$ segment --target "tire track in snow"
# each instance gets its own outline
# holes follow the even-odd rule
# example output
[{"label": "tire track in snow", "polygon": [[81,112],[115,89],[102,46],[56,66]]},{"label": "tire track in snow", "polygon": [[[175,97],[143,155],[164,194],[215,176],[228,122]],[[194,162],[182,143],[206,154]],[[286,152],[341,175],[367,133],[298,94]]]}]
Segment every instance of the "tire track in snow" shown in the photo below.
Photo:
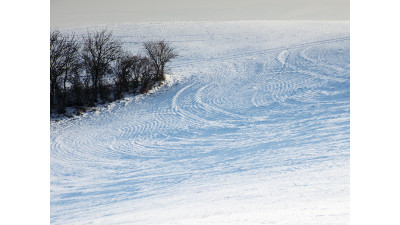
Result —
[{"label": "tire track in snow", "polygon": [[234,54],[227,56],[217,57],[209,59],[199,60],[192,61],[180,64],[171,65],[170,67],[173,68],[185,66],[189,66],[201,63],[208,63],[212,61],[233,60],[233,59],[244,58],[250,56],[254,56],[261,55],[277,51],[283,51],[289,49],[299,49],[311,46],[317,46],[332,43],[338,42],[347,41],[351,38],[349,37],[339,37],[341,38],[336,38],[324,40],[316,41],[305,43],[294,44],[287,47],[270,48],[261,50],[238,54]]},{"label": "tire track in snow", "polygon": [[[231,112],[221,107],[222,103],[226,103],[224,99],[223,101],[220,97],[224,95],[224,93],[220,91],[219,92],[220,88],[215,86],[215,83],[209,83],[198,89],[195,93],[195,101],[199,103],[206,112],[210,118],[214,118],[214,120],[222,121],[233,120],[238,120],[246,118],[238,113]],[[228,123],[224,125],[229,125]]]},{"label": "tire track in snow", "polygon": [[219,122],[212,121],[205,119],[198,115],[195,114],[197,114],[197,110],[202,107],[195,101],[196,100],[191,99],[192,95],[185,95],[185,97],[181,97],[182,94],[186,91],[190,92],[194,92],[192,87],[196,85],[195,84],[191,84],[186,86],[176,93],[176,94],[172,99],[171,107],[173,112],[174,113],[178,115],[181,119],[188,120],[190,126],[197,126],[201,127],[206,124],[207,125],[219,125]]}]

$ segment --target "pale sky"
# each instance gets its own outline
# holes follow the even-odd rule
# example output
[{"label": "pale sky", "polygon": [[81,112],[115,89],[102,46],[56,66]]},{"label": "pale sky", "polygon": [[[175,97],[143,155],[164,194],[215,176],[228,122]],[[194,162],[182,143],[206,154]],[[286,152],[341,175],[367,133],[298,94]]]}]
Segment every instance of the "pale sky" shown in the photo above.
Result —
[{"label": "pale sky", "polygon": [[350,16],[350,0],[142,0],[51,0],[51,27],[79,26],[85,25],[125,23],[148,22],[171,21],[228,20],[349,20]]}]

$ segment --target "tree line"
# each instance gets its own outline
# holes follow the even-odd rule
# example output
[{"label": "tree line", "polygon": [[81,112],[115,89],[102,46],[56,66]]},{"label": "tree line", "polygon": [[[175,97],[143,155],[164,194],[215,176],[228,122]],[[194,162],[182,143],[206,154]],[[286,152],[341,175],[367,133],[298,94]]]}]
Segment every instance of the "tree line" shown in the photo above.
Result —
[{"label": "tree line", "polygon": [[88,33],[80,38],[73,34],[66,35],[57,30],[50,31],[50,106],[51,112],[65,113],[66,107],[79,107],[83,108],[95,106],[99,102],[103,103],[118,99],[123,97],[124,93],[132,93],[134,94],[145,93],[159,83],[165,80],[166,64],[178,56],[175,50],[168,42],[162,41],[150,41],[143,43],[144,55],[140,54],[136,55],[124,50],[120,41],[113,37],[112,32],[105,30]]}]

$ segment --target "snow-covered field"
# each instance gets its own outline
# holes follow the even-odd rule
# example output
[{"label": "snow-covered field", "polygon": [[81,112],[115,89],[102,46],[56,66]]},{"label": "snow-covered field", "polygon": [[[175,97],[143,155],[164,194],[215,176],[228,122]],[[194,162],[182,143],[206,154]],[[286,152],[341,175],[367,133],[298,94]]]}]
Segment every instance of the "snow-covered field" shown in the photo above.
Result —
[{"label": "snow-covered field", "polygon": [[[350,93],[349,22],[244,21],[239,22],[175,22],[108,26],[124,43],[125,48],[134,52],[140,50],[142,41],[164,39],[172,43],[181,56],[170,64],[171,72],[165,85],[148,96],[131,96],[75,118],[68,118],[51,124],[51,224],[305,224],[349,224],[349,118]],[[64,32],[76,31],[79,35],[100,27],[78,27],[60,30]]]}]

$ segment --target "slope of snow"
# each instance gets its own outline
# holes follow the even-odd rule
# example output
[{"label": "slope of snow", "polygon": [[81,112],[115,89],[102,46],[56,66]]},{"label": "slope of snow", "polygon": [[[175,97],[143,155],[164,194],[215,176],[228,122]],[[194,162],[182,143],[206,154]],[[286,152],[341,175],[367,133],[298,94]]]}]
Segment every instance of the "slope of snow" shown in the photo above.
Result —
[{"label": "slope of snow", "polygon": [[[239,22],[181,22],[130,24],[107,27],[124,42],[125,48],[135,52],[141,49],[140,43],[147,40],[164,39],[171,42],[181,55],[172,64],[166,85],[146,96],[131,96],[79,117],[51,123],[51,224],[349,224],[349,96],[350,92],[349,53],[349,22],[290,22],[244,21]],[[61,32],[75,31],[80,34],[102,27],[79,27]]]}]

